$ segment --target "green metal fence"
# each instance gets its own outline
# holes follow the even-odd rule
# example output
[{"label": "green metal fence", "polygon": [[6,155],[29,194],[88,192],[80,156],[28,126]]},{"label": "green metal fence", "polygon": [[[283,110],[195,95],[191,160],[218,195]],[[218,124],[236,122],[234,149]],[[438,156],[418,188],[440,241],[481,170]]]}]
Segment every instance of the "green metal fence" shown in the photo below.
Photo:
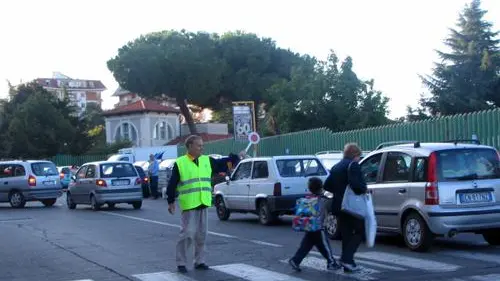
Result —
[{"label": "green metal fence", "polygon": [[[313,154],[319,151],[328,150],[341,150],[346,142],[357,142],[365,150],[373,150],[380,142],[405,140],[430,141],[440,141],[454,139],[470,139],[474,133],[483,144],[500,148],[500,109],[441,117],[417,122],[403,123],[343,132],[333,132],[326,128],[321,128],[269,137],[262,138],[257,149],[259,156],[268,156],[288,154]],[[228,139],[205,143],[205,153],[209,154],[214,153],[226,155],[231,152],[236,153],[245,148],[248,143]],[[184,145],[179,145],[178,155],[185,153]]]},{"label": "green metal fence", "polygon": [[83,165],[82,164],[89,162],[106,160],[109,157],[106,155],[77,155],[79,156],[71,155],[57,155],[49,159],[53,162],[58,166]]}]

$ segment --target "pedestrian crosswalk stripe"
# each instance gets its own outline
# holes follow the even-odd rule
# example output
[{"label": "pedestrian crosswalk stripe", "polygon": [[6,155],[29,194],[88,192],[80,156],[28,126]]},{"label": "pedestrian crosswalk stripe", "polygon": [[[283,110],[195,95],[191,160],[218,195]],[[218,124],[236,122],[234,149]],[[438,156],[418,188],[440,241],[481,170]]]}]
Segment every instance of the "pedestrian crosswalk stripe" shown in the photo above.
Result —
[{"label": "pedestrian crosswalk stripe", "polygon": [[500,255],[489,254],[483,253],[474,252],[458,251],[443,251],[439,253],[442,254],[450,256],[463,258],[493,263],[500,263]]},{"label": "pedestrian crosswalk stripe", "polygon": [[174,273],[166,271],[163,272],[149,273],[133,275],[133,277],[134,277],[142,281],[196,281],[196,280],[185,275],[178,273]]},{"label": "pedestrian crosswalk stripe", "polygon": [[460,266],[452,264],[449,264],[432,260],[427,260],[400,255],[381,252],[360,252],[356,253],[355,257],[363,258],[397,265],[426,271],[439,272],[449,272],[459,270]]},{"label": "pedestrian crosswalk stripe", "polygon": [[500,280],[500,274],[488,274],[486,275],[480,275],[465,277],[458,278],[454,278],[448,281],[489,281]]},{"label": "pedestrian crosswalk stripe", "polygon": [[[360,272],[352,273],[345,273],[342,269],[335,271],[329,271],[333,274],[347,276],[354,279],[362,281],[376,280],[378,279],[373,277],[369,275],[375,274],[380,272],[376,270],[367,268],[363,268]],[[300,265],[302,267],[306,267],[311,269],[316,270],[327,272],[326,260],[322,258],[318,258],[310,256],[304,258]],[[288,263],[288,259],[280,261],[284,263]]]},{"label": "pedestrian crosswalk stripe", "polygon": [[[400,267],[397,266],[387,265],[379,263],[368,261],[361,260],[357,259],[356,262],[357,264],[366,265],[372,267],[374,267],[388,270],[399,271],[404,271],[408,269]],[[321,253],[314,251],[309,252],[318,256],[321,256]],[[341,258],[338,256],[334,256],[335,259],[338,260]]]},{"label": "pedestrian crosswalk stripe", "polygon": [[306,280],[288,275],[276,272],[253,266],[241,263],[234,263],[236,264],[231,264],[215,266],[210,267],[214,270],[222,272],[236,277],[250,281],[264,281],[262,280],[271,281],[306,281]]}]

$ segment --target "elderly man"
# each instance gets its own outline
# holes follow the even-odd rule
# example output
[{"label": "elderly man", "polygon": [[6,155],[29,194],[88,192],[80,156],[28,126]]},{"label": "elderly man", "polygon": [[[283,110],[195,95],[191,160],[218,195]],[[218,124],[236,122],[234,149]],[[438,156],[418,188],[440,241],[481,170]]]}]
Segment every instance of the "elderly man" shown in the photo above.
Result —
[{"label": "elderly man", "polygon": [[[171,214],[175,214],[175,201],[177,193],[180,209],[182,210],[181,217],[181,226],[180,237],[176,249],[176,260],[178,271],[182,273],[188,272],[186,266],[187,262],[186,253],[190,245],[194,244],[194,269],[206,270],[210,268],[205,264],[205,242],[207,234],[207,208],[211,206],[212,194],[211,178],[213,174],[221,172],[227,172],[229,166],[235,166],[239,161],[239,157],[233,154],[217,160],[202,154],[203,150],[203,141],[201,137],[196,135],[192,135],[186,139],[185,144],[187,150],[187,154],[177,158],[172,170],[172,174],[167,189],[167,193],[168,209]],[[244,157],[246,153],[241,152],[240,157]]]},{"label": "elderly man", "polygon": [[158,182],[159,164],[154,155],[150,153],[149,160],[148,173],[150,178],[149,182],[150,186],[150,193],[153,199],[157,199],[159,197],[158,188]]}]

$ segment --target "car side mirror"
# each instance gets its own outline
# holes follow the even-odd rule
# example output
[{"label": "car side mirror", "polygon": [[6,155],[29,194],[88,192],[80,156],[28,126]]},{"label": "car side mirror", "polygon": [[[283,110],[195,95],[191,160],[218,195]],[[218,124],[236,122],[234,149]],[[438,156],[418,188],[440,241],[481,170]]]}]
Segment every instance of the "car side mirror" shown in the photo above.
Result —
[{"label": "car side mirror", "polygon": [[225,180],[227,185],[229,185],[230,179],[230,177],[229,176],[225,176]]}]

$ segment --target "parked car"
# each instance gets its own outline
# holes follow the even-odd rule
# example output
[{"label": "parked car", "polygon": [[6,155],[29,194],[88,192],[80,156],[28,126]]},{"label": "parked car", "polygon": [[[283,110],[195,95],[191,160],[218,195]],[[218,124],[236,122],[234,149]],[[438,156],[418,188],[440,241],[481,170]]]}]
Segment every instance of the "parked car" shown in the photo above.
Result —
[{"label": "parked car", "polygon": [[91,205],[93,210],[99,210],[103,204],[107,204],[109,208],[114,208],[116,203],[127,203],[133,205],[134,209],[140,209],[142,205],[142,191],[141,187],[142,181],[140,176],[132,164],[128,162],[120,161],[101,161],[99,162],[93,162],[84,164],[72,178],[67,194],[67,205],[69,209],[74,209],[80,204]]},{"label": "parked car", "polygon": [[139,175],[139,176],[142,180],[142,185],[141,185],[143,197],[146,198],[150,196],[149,183],[149,178],[144,171],[140,166],[134,166],[136,169]]},{"label": "parked car", "polygon": [[9,202],[13,208],[23,208],[28,201],[39,201],[48,207],[53,206],[62,193],[62,189],[58,172],[54,163],[49,161],[41,160],[32,160],[24,161],[19,160],[15,161],[0,161],[0,180],[3,182],[0,186],[0,202]]},{"label": "parked car", "polygon": [[260,223],[264,225],[272,224],[278,216],[293,214],[296,200],[308,194],[307,182],[309,177],[316,176],[325,181],[328,173],[317,157],[313,155],[303,155],[299,156],[283,156],[250,158],[242,160],[237,166],[231,176],[226,178],[226,182],[215,185],[214,190],[215,204],[219,220],[225,220],[229,219],[231,212],[242,213],[253,213],[258,215]]},{"label": "parked car", "polygon": [[[499,155],[495,148],[478,144],[469,144],[456,142],[426,143],[414,143],[384,146],[370,153],[360,163],[361,169],[373,198],[375,212],[379,231],[398,233],[402,235],[408,248],[415,251],[426,251],[431,247],[434,237],[439,236],[453,237],[459,233],[467,232],[481,234],[490,245],[500,245],[500,180]],[[330,216],[327,229],[332,237],[339,238],[337,223],[334,216]]]},{"label": "parked car", "polygon": [[[324,167],[329,171],[330,171],[332,167],[343,159],[343,152],[341,151],[322,151],[317,153],[316,154],[316,155],[321,161]],[[361,158],[362,159],[368,152],[363,152]]]}]

